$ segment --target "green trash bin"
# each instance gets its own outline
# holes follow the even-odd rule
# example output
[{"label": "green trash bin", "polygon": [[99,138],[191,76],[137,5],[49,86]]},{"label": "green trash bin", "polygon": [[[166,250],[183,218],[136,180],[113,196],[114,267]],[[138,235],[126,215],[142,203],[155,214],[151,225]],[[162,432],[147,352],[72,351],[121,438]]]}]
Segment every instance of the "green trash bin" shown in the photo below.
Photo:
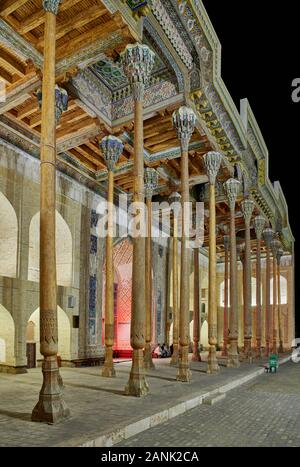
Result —
[{"label": "green trash bin", "polygon": [[278,369],[278,356],[273,354],[273,355],[270,356],[269,361],[269,368],[271,373],[276,373]]}]

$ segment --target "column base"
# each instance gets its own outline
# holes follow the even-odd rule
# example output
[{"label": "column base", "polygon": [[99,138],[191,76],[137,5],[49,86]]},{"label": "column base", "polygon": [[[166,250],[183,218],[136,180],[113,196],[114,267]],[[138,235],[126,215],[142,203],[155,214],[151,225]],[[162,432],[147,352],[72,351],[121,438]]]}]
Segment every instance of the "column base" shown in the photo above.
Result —
[{"label": "column base", "polygon": [[151,345],[150,343],[146,343],[145,349],[144,352],[144,368],[150,370],[155,369],[155,366],[152,359],[152,352]]},{"label": "column base", "polygon": [[280,342],[279,349],[278,350],[279,354],[280,354],[284,353],[283,342]]},{"label": "column base", "polygon": [[265,350],[265,354],[263,355],[267,358],[269,358],[270,354],[270,345],[268,341],[266,344]]},{"label": "column base", "polygon": [[248,338],[245,338],[244,349],[244,356],[243,354],[244,360],[248,360],[251,364],[253,360],[252,343],[252,337]]},{"label": "column base", "polygon": [[237,341],[231,341],[230,345],[230,349],[228,354],[227,367],[228,368],[239,368],[240,366],[239,356],[238,351]]},{"label": "column base", "polygon": [[228,350],[227,345],[228,344],[224,345],[222,351],[221,356],[224,357],[228,357]]},{"label": "column base", "polygon": [[116,376],[116,372],[115,372],[113,360],[113,351],[112,347],[105,347],[105,358],[104,365],[102,371],[102,376],[108,378],[112,378]]},{"label": "column base", "polygon": [[179,364],[179,348],[178,344],[173,344],[173,353],[171,359],[170,366],[172,366],[177,367]]},{"label": "column base", "polygon": [[257,342],[255,352],[255,358],[260,360],[261,359],[262,359],[263,354],[263,350],[261,344],[261,340],[257,340]]},{"label": "column base", "polygon": [[31,420],[37,422],[42,422],[50,424],[55,424],[69,417],[70,411],[63,399],[59,379],[60,378],[56,356],[54,357],[49,357],[45,358],[42,365],[43,379],[43,384],[40,393],[38,402],[33,410]]},{"label": "column base", "polygon": [[208,359],[208,363],[207,374],[216,374],[220,372],[220,368],[218,363],[217,358],[216,346],[212,345],[211,344],[209,351]]},{"label": "column base", "polygon": [[278,351],[277,342],[278,341],[274,340],[273,343],[272,353],[276,355],[278,354]]},{"label": "column base", "polygon": [[143,350],[139,349],[140,350],[133,350],[132,367],[130,374],[129,380],[126,386],[125,390],[125,394],[130,396],[139,397],[146,396],[149,392],[149,387],[147,383],[145,378],[144,359]]},{"label": "column base", "polygon": [[191,377],[192,375],[189,367],[188,354],[188,346],[184,347],[181,347],[179,353],[179,360],[177,377],[177,381],[181,382],[190,383],[191,381]]}]

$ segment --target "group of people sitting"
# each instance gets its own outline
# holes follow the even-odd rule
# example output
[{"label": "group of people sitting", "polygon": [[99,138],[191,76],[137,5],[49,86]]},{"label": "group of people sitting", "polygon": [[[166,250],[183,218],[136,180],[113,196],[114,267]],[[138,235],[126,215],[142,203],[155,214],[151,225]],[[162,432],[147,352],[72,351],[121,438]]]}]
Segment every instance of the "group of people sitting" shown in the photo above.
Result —
[{"label": "group of people sitting", "polygon": [[165,343],[161,345],[159,343],[155,349],[154,349],[153,353],[153,357],[156,358],[167,358],[171,357],[172,353],[172,349],[173,345],[170,346],[170,349],[168,349]]}]

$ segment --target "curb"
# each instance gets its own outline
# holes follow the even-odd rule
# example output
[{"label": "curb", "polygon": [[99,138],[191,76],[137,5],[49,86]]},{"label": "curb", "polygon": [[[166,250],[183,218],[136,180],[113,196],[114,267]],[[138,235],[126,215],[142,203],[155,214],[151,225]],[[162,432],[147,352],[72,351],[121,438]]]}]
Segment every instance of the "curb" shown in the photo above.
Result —
[{"label": "curb", "polygon": [[[166,422],[195,408],[203,404],[204,400],[220,394],[224,394],[238,387],[243,385],[252,380],[265,373],[265,368],[261,368],[246,376],[239,378],[212,391],[200,395],[195,398],[180,403],[168,409],[156,413],[151,416],[128,425],[122,428],[117,429],[112,432],[103,435],[93,440],[91,440],[79,445],[79,447],[111,447],[144,431]],[[280,360],[278,365],[282,365],[291,361],[291,357],[287,357]]]}]

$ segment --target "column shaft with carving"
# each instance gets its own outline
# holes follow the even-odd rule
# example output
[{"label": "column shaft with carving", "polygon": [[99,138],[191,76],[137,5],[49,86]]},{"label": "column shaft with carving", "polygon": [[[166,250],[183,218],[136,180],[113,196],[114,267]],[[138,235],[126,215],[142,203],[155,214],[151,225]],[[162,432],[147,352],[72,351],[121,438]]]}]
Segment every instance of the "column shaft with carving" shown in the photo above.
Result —
[{"label": "column shaft with carving", "polygon": [[261,216],[257,216],[254,220],[254,225],[256,233],[257,241],[256,266],[256,357],[260,359],[262,356],[262,308],[261,285],[261,241],[264,228],[266,223],[265,218]]},{"label": "column shaft with carving", "polygon": [[196,362],[202,361],[199,350],[200,330],[200,300],[199,279],[200,275],[199,258],[199,249],[195,247],[194,252],[194,301],[193,324],[193,355],[192,360]]},{"label": "column shaft with carving", "polygon": [[102,372],[102,376],[107,377],[115,377],[115,371],[113,361],[114,327],[114,278],[113,255],[114,224],[113,209],[114,177],[114,171],[115,165],[118,161],[123,151],[123,144],[119,139],[112,136],[108,136],[103,139],[101,143],[102,152],[108,168],[108,187],[107,210],[107,215],[108,221],[107,225],[108,229],[106,239],[106,272],[105,295],[105,360]]},{"label": "column shaft with carving", "polygon": [[277,343],[278,339],[278,310],[277,297],[278,299],[277,290],[277,282],[278,278],[277,271],[277,256],[279,251],[281,247],[281,242],[276,238],[271,242],[271,246],[273,257],[273,315],[273,332],[272,337],[273,335],[273,341],[272,350],[273,354],[278,354],[278,347]]},{"label": "column shaft with carving", "polygon": [[270,325],[271,327],[271,320],[270,297],[270,289],[271,271],[271,267],[270,252],[271,242],[274,236],[272,229],[268,228],[264,230],[263,235],[266,246],[267,253],[266,254],[266,295],[265,299],[266,305],[265,333],[266,337],[266,341],[265,356],[269,358],[270,352],[270,340],[271,336],[270,334],[271,330]]},{"label": "column shaft with carving", "polygon": [[230,323],[229,327],[230,331],[230,348],[227,367],[232,368],[236,368],[240,366],[238,352],[238,295],[237,272],[237,251],[236,242],[235,219],[235,207],[240,188],[240,182],[234,179],[230,179],[225,183],[225,187],[230,209]]},{"label": "column shaft with carving", "polygon": [[146,342],[144,354],[144,363],[146,369],[156,369],[152,359],[152,349],[151,345],[152,335],[152,291],[153,293],[152,284],[152,199],[153,193],[157,186],[158,182],[158,177],[157,172],[153,169],[147,167],[145,175],[145,180],[147,211],[147,226],[146,249],[146,259],[145,257],[146,265]]},{"label": "column shaft with carving", "polygon": [[284,352],[283,343],[283,332],[282,328],[281,309],[281,259],[284,253],[282,249],[280,248],[277,253],[277,278],[278,284],[277,282],[278,302],[278,320],[279,340],[279,353],[283,353]]},{"label": "column shaft with carving", "polygon": [[59,6],[59,0],[48,1],[44,0],[43,5],[45,12],[44,57],[42,95],[42,108],[40,170],[40,351],[44,358],[42,365],[43,383],[39,396],[39,400],[32,413],[32,420],[52,424],[58,422],[69,415],[69,411],[62,397],[57,359],[58,345],[57,300],[56,261],[56,227],[55,223],[56,209],[56,147],[55,143],[56,121],[55,70],[56,40],[56,17]]},{"label": "column shaft with carving", "polygon": [[[134,194],[133,198],[134,202],[139,204],[139,215],[143,214],[140,211],[144,205],[145,194],[144,185],[144,149],[143,126],[143,109],[144,91],[145,85],[148,80],[154,64],[154,53],[146,46],[136,44],[134,45],[128,45],[122,55],[124,70],[131,84],[133,93],[134,105]],[[128,383],[125,389],[126,394],[138,397],[145,395],[150,391],[145,377],[144,354],[146,327],[146,302],[145,279],[145,240],[141,232],[133,240],[132,296],[131,335],[131,345],[133,349],[133,353],[132,366]]]},{"label": "column shaft with carving", "polygon": [[245,265],[244,263],[245,271],[245,292],[244,297],[245,301],[244,332],[244,354],[245,358],[250,359],[252,358],[252,289],[251,266],[251,229],[250,227],[251,223],[251,219],[255,204],[252,200],[247,199],[242,202],[241,206],[245,221]]},{"label": "column shaft with carving", "polygon": [[176,204],[178,204],[178,208],[181,201],[181,196],[177,193],[173,193],[170,197],[170,203],[174,206],[173,235],[173,249],[172,253],[173,265],[172,267],[173,271],[172,280],[173,278],[173,353],[171,359],[171,366],[177,366],[179,363],[179,297],[178,290],[179,292],[178,269],[178,217],[180,210],[176,209]]},{"label": "column shaft with carving", "polygon": [[222,357],[228,357],[228,337],[229,339],[228,330],[228,322],[229,324],[228,315],[228,306],[229,282],[228,284],[229,278],[229,258],[230,238],[228,235],[224,235],[225,261],[224,284],[224,315],[223,338],[223,342]]},{"label": "column shaft with carving", "polygon": [[216,287],[217,283],[216,276],[216,264],[217,260],[216,253],[216,199],[215,190],[216,178],[220,169],[222,159],[222,155],[216,152],[209,152],[204,157],[204,164],[209,180],[209,293],[208,316],[208,328],[209,346],[208,366],[207,373],[211,374],[218,373],[220,370],[217,359],[217,345],[218,341],[217,337],[217,300]]},{"label": "column shaft with carving", "polygon": [[179,363],[177,376],[177,380],[183,382],[190,382],[191,376],[188,357],[189,351],[189,261],[188,238],[187,226],[189,225],[189,204],[190,200],[189,189],[189,173],[188,152],[189,142],[193,132],[196,118],[194,112],[190,109],[186,107],[182,107],[177,111],[173,113],[173,124],[181,144],[181,185],[182,207],[182,229],[181,252],[180,307],[179,332],[179,341],[180,345],[179,356]]}]

